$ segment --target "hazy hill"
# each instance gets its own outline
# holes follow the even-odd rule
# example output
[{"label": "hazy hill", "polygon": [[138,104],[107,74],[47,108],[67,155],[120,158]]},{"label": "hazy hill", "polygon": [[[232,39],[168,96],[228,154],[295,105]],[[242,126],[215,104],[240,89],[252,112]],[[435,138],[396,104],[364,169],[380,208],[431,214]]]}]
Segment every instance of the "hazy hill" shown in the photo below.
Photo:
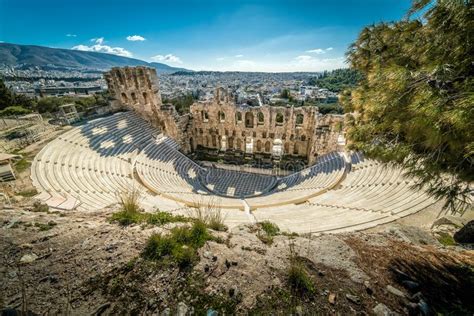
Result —
[{"label": "hazy hill", "polygon": [[159,73],[170,73],[178,71],[187,71],[186,69],[173,67],[160,63],[149,63],[142,60],[103,53],[80,51],[76,50],[52,48],[48,47],[29,45],[22,45],[6,43],[0,43],[0,64],[5,64],[10,66],[14,66],[24,64],[43,67],[49,65],[53,65],[56,67],[83,68],[98,69],[102,70],[117,66],[133,66],[144,65],[156,68]]}]

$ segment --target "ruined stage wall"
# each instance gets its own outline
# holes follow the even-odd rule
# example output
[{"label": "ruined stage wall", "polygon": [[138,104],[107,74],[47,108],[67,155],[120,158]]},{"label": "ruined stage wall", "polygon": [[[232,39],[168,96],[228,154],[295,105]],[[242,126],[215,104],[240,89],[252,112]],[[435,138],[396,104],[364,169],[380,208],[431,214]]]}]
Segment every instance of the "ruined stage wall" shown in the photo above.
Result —
[{"label": "ruined stage wall", "polygon": [[277,159],[284,155],[305,158],[309,164],[313,164],[317,156],[337,150],[337,140],[343,121],[343,117],[338,115],[321,115],[315,107],[276,107],[272,106],[250,107],[236,106],[232,97],[223,87],[216,89],[214,100],[206,102],[197,102],[190,106],[190,114],[179,116],[173,105],[162,105],[158,80],[155,69],[144,67],[126,67],[124,68],[114,68],[105,74],[105,78],[108,84],[113,106],[117,108],[125,108],[134,110],[153,125],[178,142],[184,152],[192,152],[199,146],[219,150],[239,150],[248,154],[270,154]]}]

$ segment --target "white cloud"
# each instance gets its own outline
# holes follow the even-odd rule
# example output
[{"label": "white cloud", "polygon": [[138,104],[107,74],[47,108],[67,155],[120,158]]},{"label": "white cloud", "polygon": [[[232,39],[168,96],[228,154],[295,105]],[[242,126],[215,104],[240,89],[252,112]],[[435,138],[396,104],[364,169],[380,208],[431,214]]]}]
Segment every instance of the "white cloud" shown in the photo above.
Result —
[{"label": "white cloud", "polygon": [[312,59],[312,57],[307,55],[299,55],[301,56],[297,56],[295,59],[298,61],[308,61]]},{"label": "white cloud", "polygon": [[97,44],[102,45],[104,42],[104,37],[100,37],[98,38],[93,38],[89,41],[94,42]]},{"label": "white cloud", "polygon": [[125,49],[120,47],[113,47],[106,45],[102,45],[104,42],[104,38],[103,37],[99,38],[91,39],[91,41],[97,43],[94,45],[89,46],[85,45],[77,45],[71,48],[74,50],[86,51],[97,52],[106,53],[127,57],[131,57],[134,55],[130,52]]},{"label": "white cloud", "polygon": [[223,57],[219,57],[215,59],[218,61],[223,61],[226,59]]},{"label": "white cloud", "polygon": [[347,67],[347,65],[344,57],[332,58],[318,58],[305,55],[297,56],[289,65],[290,68],[294,69],[294,71],[313,71],[330,70]]},{"label": "white cloud", "polygon": [[236,55],[233,57],[237,58],[241,58],[245,56],[241,54]]},{"label": "white cloud", "polygon": [[131,35],[133,36],[128,36],[125,38],[129,41],[143,41],[147,40],[143,37],[139,35]]},{"label": "white cloud", "polygon": [[331,47],[329,47],[325,49],[320,48],[312,49],[313,50],[309,50],[305,51],[308,53],[323,54],[324,54],[328,51],[330,51],[334,49]]},{"label": "white cloud", "polygon": [[183,63],[181,59],[178,57],[172,54],[169,54],[165,55],[158,55],[151,57],[151,60],[155,61],[173,63],[177,64],[181,64]]},{"label": "white cloud", "polygon": [[67,35],[66,33],[66,37],[77,37],[77,35],[76,34],[72,34],[68,33]]}]

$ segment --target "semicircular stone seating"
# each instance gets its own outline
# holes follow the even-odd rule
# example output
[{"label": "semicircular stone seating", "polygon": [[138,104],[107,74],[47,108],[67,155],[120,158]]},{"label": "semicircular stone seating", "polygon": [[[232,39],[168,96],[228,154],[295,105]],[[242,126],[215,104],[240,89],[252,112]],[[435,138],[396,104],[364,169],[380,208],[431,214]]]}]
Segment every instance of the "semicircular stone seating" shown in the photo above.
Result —
[{"label": "semicircular stone seating", "polygon": [[152,129],[141,119],[132,113],[118,113],[106,118],[93,120],[84,125],[73,128],[52,141],[39,152],[33,161],[31,169],[31,175],[33,183],[41,192],[40,197],[53,207],[69,209],[79,206],[84,209],[99,209],[117,202],[117,194],[135,187],[137,183],[133,179],[133,169],[130,161],[138,152],[141,145],[150,142],[152,138]]},{"label": "semicircular stone seating", "polygon": [[281,178],[213,168],[208,169],[200,166],[178,150],[176,142],[162,135],[154,137],[154,131],[148,123],[132,112],[122,112],[103,118],[90,121],[86,124],[74,127],[45,146],[32,161],[31,174],[33,183],[40,193],[37,197],[47,202],[50,206],[63,209],[97,210],[118,202],[118,193],[135,188],[142,192],[145,205],[167,211],[187,212],[189,206],[213,206],[225,209],[227,224],[231,226],[265,220],[270,220],[285,230],[301,233],[328,233],[364,229],[388,222],[423,209],[436,202],[421,190],[412,190],[413,179],[406,179],[399,168],[385,166],[372,160],[365,159],[360,153],[346,154],[335,152],[320,157],[317,163],[303,170]]},{"label": "semicircular stone seating", "polygon": [[239,198],[244,198],[261,195],[271,190],[277,182],[277,180],[275,176],[262,175],[260,174],[215,168],[210,168],[205,176],[206,177],[201,177],[202,184],[210,191],[218,195]]},{"label": "semicircular stone seating", "polygon": [[278,223],[281,228],[300,233],[327,233],[344,232],[365,229],[396,220],[401,217],[415,213],[437,202],[421,190],[412,189],[413,181],[404,177],[401,169],[383,165],[372,160],[365,159],[360,153],[354,153],[350,156],[351,168],[344,180],[336,187],[320,195],[314,197],[302,204],[289,206],[260,208],[253,212],[258,221],[268,220]]}]

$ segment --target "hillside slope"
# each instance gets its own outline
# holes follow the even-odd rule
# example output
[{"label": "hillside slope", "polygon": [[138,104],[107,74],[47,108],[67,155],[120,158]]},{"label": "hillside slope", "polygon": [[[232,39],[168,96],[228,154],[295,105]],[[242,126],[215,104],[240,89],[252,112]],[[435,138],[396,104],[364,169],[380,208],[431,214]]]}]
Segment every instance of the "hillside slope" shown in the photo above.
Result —
[{"label": "hillside slope", "polygon": [[41,67],[48,66],[75,68],[80,68],[99,69],[104,70],[112,67],[135,66],[143,65],[156,68],[158,72],[165,73],[170,73],[187,69],[173,67],[160,63],[155,62],[151,63],[142,60],[103,53],[54,48],[30,45],[22,45],[6,43],[0,43],[0,64],[4,64],[10,66],[14,66],[22,64]]}]

